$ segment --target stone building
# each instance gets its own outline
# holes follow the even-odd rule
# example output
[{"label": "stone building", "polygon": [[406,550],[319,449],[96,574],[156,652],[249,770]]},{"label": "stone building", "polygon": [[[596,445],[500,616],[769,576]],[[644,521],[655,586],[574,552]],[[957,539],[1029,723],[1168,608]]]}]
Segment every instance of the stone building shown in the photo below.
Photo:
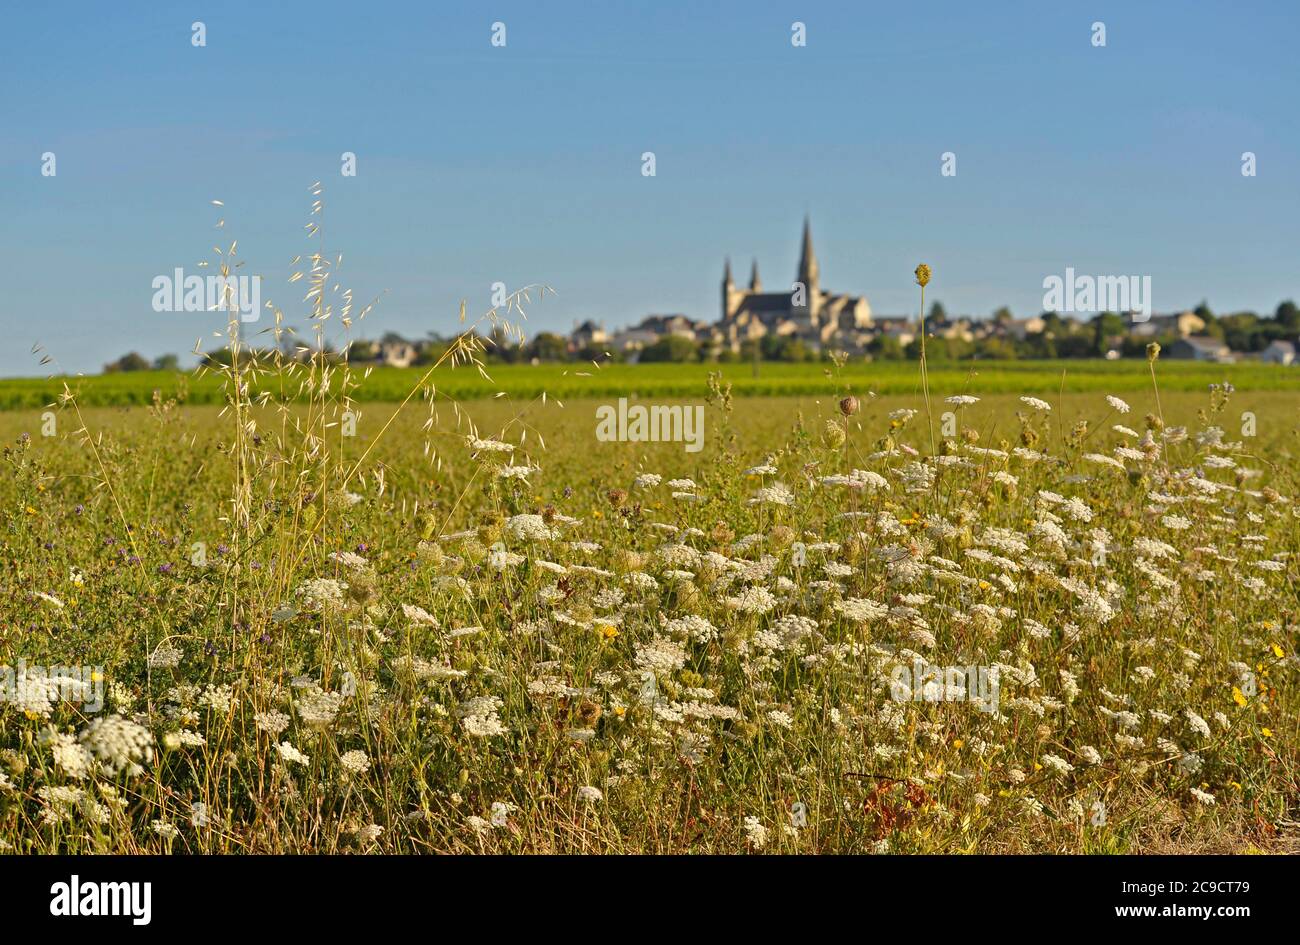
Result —
[{"label": "stone building", "polygon": [[727,259],[722,286],[722,316],[720,324],[726,343],[737,350],[742,342],[769,334],[796,336],[810,347],[819,349],[833,341],[842,346],[855,346],[863,340],[859,335],[872,327],[871,309],[865,297],[833,293],[822,289],[819,266],[813,247],[809,221],[805,219],[801,254],[795,281],[790,290],[764,293],[756,260],[753,265],[748,289],[737,288]]}]

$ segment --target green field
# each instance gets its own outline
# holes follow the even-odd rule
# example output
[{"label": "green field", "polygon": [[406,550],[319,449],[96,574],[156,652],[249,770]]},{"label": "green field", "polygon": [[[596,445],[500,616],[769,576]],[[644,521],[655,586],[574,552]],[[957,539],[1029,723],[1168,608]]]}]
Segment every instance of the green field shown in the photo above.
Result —
[{"label": "green field", "polygon": [[[739,396],[793,396],[818,394],[828,388],[828,370],[860,393],[911,395],[920,392],[916,362],[881,361],[869,363],[856,359],[839,371],[823,363],[699,364],[613,364],[598,368],[591,364],[488,365],[489,381],[470,369],[439,368],[430,378],[439,397],[466,400],[490,397],[504,391],[515,398],[550,397],[693,397],[702,391],[709,372],[719,372]],[[1045,396],[1059,392],[1123,393],[1150,388],[1150,376],[1144,361],[1065,360],[1061,361],[934,362],[930,370],[932,392],[942,395],[971,391]],[[217,375],[142,372],[71,378],[0,380],[0,409],[40,408],[55,401],[68,383],[83,406],[117,406],[152,403],[156,391],[164,399],[177,397],[190,404],[222,403],[222,386]],[[1166,390],[1204,391],[1209,384],[1228,380],[1241,390],[1300,391],[1300,369],[1253,363],[1226,365],[1162,360],[1161,383]],[[420,382],[424,369],[373,368],[353,396],[360,401],[401,401]],[[297,384],[266,377],[253,382],[253,390],[269,392],[273,398],[302,398]]]}]

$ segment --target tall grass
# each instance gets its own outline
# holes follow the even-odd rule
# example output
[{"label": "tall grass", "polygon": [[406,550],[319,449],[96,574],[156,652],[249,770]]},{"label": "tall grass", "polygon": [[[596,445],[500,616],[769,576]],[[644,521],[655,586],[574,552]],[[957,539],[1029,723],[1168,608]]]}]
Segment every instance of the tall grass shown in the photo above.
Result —
[{"label": "tall grass", "polygon": [[[676,443],[599,443],[586,399],[581,414],[523,383],[500,385],[480,340],[486,326],[517,334],[528,289],[466,327],[438,365],[385,375],[322,355],[324,340],[345,351],[357,313],[320,236],[321,192],[316,186],[303,267],[305,356],[252,360],[245,325],[225,326],[232,363],[192,380],[219,393],[209,409],[158,394],[146,411],[114,412],[84,405],[91,386],[70,380],[55,408],[68,436],[18,436],[4,449],[0,486],[0,597],[8,606],[0,657],[102,663],[109,682],[107,712],[96,717],[27,688],[16,705],[0,704],[0,849],[24,851],[369,852],[868,852],[1285,849],[1297,814],[1296,580],[1300,544],[1295,401],[1291,393],[1169,393],[1169,378],[1223,377],[1161,362],[1068,373],[1031,366],[926,371],[835,362],[826,375],[775,365],[763,382],[794,385],[800,399],[738,400],[734,369],[715,370],[705,384],[667,368],[603,368],[584,389],[638,393],[637,376],[708,401],[709,450],[695,457]],[[996,712],[935,695],[934,680],[898,689],[898,673],[921,661],[997,669],[1003,684]],[[935,442],[912,421],[928,389],[964,397],[958,429]],[[473,404],[478,423],[449,394],[462,374],[501,396]],[[1036,380],[1056,401],[990,395]],[[367,391],[383,377],[393,405],[366,415]],[[296,339],[274,302],[273,341]],[[215,261],[224,273],[239,267],[234,242]],[[1258,411],[1259,438],[1237,410]],[[0,430],[39,417],[0,416]]]}]

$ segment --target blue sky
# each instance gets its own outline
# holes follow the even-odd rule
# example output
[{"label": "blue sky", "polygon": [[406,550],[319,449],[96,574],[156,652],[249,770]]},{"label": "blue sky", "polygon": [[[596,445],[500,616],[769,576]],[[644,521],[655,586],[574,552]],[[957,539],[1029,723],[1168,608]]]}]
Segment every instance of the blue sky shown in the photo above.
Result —
[{"label": "blue sky", "polygon": [[[271,299],[302,325],[301,285],[287,285],[291,257],[314,249],[303,236],[313,180],[324,181],[326,250],[344,252],[343,280],[362,299],[388,292],[358,334],[453,332],[460,298],[476,313],[489,307],[491,284],[550,283],[559,294],[530,310],[530,330],[563,329],[588,316],[614,327],[658,311],[716,319],[723,256],[745,277],[755,255],[769,289],[794,279],[802,217],[809,212],[826,289],[865,294],[878,315],[902,314],[914,305],[913,266],[926,260],[936,272],[929,294],[955,312],[983,315],[1006,303],[1020,316],[1038,311],[1047,274],[1151,274],[1157,312],[1189,307],[1206,297],[1217,311],[1270,310],[1283,298],[1300,297],[1299,3],[1158,2],[692,3],[139,3],[7,5],[0,27],[0,248],[5,282],[0,376],[44,374],[28,350],[42,342],[64,370],[90,372],[126,351],[185,353],[219,326],[216,314],[153,312],[151,280],[208,257],[218,237],[211,199],[224,200],[227,228]],[[1241,176],[1241,152],[1257,153],[1258,177]],[[357,177],[340,176],[341,152],[357,154]],[[942,152],[956,152],[957,177],[940,176]],[[507,47],[490,46],[492,22],[506,23]],[[192,47],[190,23],[206,23],[207,47]],[[41,154],[57,154],[57,177],[41,177]],[[807,47],[790,45],[793,21],[806,23]],[[1106,48],[1091,46],[1092,22],[1106,23]],[[642,152],[656,152],[656,177],[641,176]]]}]

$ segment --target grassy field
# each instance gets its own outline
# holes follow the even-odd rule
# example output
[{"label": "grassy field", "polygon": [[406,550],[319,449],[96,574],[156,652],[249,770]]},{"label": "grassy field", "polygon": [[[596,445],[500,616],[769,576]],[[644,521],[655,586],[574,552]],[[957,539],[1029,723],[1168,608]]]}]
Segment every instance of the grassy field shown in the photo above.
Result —
[{"label": "grassy field", "polygon": [[[396,407],[418,374],[376,370],[354,394],[355,436],[330,385],[286,407],[192,381],[183,405],[158,377],[88,378],[76,399],[42,416],[53,389],[6,381],[0,425],[0,663],[99,667],[103,711],[31,681],[0,709],[0,849],[16,851],[375,852],[1167,852],[1295,849],[1298,805],[1297,593],[1300,582],[1300,399],[1286,370],[1156,363],[1157,391],[1146,363],[934,367],[931,426],[912,365],[858,365],[831,379],[809,366],[725,367],[733,391],[706,385],[707,367],[609,367],[582,379],[552,367],[495,369],[496,386],[440,370],[436,399]],[[706,447],[597,440],[595,409],[615,396],[706,405]],[[966,666],[991,685],[974,692],[927,669]],[[262,378],[262,388],[297,390],[301,378]],[[1207,389],[1227,376],[1236,392]]]},{"label": "grassy field", "polygon": [[[640,396],[645,398],[699,397],[710,372],[719,372],[737,396],[812,396],[827,390],[829,365],[817,363],[707,364],[662,364],[597,366],[591,364],[489,365],[489,380],[470,370],[436,371],[434,388],[440,397],[467,400],[491,397],[501,392],[524,400],[545,393],[557,398]],[[1150,388],[1150,379],[1143,362],[1072,361],[936,362],[930,369],[932,391],[944,395],[971,391],[1037,395],[1077,392],[1122,393]],[[138,372],[90,377],[0,380],[0,409],[39,408],[51,403],[63,392],[65,380],[83,406],[149,405],[157,394],[195,404],[222,403],[221,376],[163,372]],[[1209,384],[1228,380],[1242,390],[1300,392],[1300,370],[1255,363],[1224,365],[1174,361],[1161,363],[1162,387],[1172,391],[1205,391]],[[833,374],[844,382],[881,395],[914,395],[920,391],[916,362],[854,360]],[[423,369],[374,368],[354,396],[363,401],[401,401],[422,380]],[[268,376],[253,381],[253,390],[278,398],[305,399],[299,385]]]}]

